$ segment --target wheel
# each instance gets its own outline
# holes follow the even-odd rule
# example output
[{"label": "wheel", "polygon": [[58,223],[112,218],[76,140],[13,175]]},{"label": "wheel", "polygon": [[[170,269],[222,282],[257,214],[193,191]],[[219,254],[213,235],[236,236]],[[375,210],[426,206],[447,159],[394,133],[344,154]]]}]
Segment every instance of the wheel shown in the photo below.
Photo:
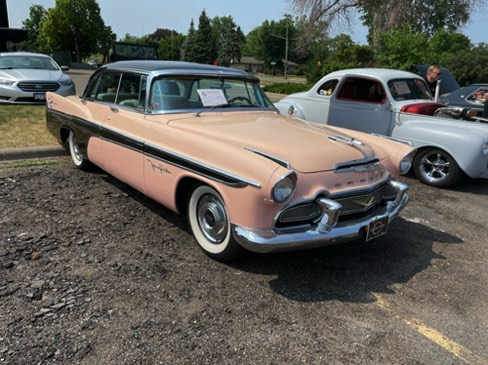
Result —
[{"label": "wheel", "polygon": [[205,254],[219,261],[227,261],[235,259],[242,255],[245,251],[235,240],[232,234],[230,224],[224,202],[218,193],[211,187],[204,185],[199,185],[192,192],[189,199],[187,212],[189,225],[194,236],[198,244]]},{"label": "wheel", "polygon": [[241,96],[237,96],[237,97],[232,98],[228,100],[228,103],[231,104],[236,101],[244,101],[250,105],[252,104],[251,100],[249,98]]},{"label": "wheel", "polygon": [[90,163],[88,159],[84,156],[80,150],[77,139],[75,135],[71,130],[68,138],[68,142],[70,154],[72,161],[76,167],[82,170],[86,170],[90,167]]},{"label": "wheel", "polygon": [[457,182],[462,176],[462,172],[453,157],[443,150],[435,148],[429,148],[418,153],[414,162],[414,168],[416,176],[423,182],[436,187],[447,187]]}]

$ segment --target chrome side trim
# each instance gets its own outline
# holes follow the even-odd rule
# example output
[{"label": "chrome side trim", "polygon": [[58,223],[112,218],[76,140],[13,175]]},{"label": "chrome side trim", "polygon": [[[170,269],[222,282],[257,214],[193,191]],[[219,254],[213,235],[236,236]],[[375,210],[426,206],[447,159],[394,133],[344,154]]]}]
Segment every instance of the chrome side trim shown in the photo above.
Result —
[{"label": "chrome side trim", "polygon": [[292,169],[290,163],[284,160],[264,152],[250,147],[245,147],[246,150],[250,151],[269,159],[290,170]]},{"label": "chrome side trim", "polygon": [[[181,167],[201,174],[203,170],[212,173],[211,179],[214,175],[221,176],[228,180],[233,180],[238,181],[246,185],[249,185],[259,189],[261,188],[261,184],[257,182],[239,176],[200,162],[175,153],[152,144],[146,142],[145,147],[145,155],[149,156],[167,163]],[[169,158],[162,157],[167,155]],[[150,152],[149,150],[156,152],[157,153]],[[192,166],[196,168],[191,168]]]},{"label": "chrome side trim", "polygon": [[408,146],[413,147],[413,143],[412,142],[397,138],[380,134],[375,133],[371,133],[371,135],[385,139],[408,145]]}]

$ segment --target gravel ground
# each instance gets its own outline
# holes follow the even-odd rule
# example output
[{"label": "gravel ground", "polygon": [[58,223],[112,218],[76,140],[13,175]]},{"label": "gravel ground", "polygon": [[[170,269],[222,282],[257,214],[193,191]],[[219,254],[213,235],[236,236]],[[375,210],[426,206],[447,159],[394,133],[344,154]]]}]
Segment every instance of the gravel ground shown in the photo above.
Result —
[{"label": "gravel ground", "polygon": [[[224,264],[209,259],[198,249],[189,232],[184,218],[176,215],[101,171],[87,173],[76,170],[63,158],[60,164],[45,166],[0,169],[1,232],[0,237],[0,364],[13,364],[353,364],[488,364],[486,341],[488,337],[488,255],[486,207],[488,203],[488,185],[486,181],[466,180],[452,190],[433,189],[410,179],[412,201],[387,234],[369,244],[355,243],[308,251],[270,255],[251,255],[238,263]],[[432,338],[421,326],[437,331]]]}]

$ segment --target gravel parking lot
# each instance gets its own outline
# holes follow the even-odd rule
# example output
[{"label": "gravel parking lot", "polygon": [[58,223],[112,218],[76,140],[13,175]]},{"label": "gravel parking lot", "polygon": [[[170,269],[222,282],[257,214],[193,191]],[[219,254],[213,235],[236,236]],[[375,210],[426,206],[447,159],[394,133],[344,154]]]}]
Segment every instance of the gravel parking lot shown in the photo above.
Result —
[{"label": "gravel parking lot", "polygon": [[193,241],[184,218],[177,216],[129,187],[100,171],[85,173],[75,169],[64,157],[58,165],[0,169],[1,232],[0,237],[0,364],[292,364],[488,364],[488,293],[488,256],[487,229],[488,181],[465,180],[451,190],[441,190],[422,185],[412,178],[403,179],[411,186],[411,202],[386,235],[368,244],[356,243],[308,251],[270,255],[251,255],[245,260],[231,264],[221,264],[206,257]]}]

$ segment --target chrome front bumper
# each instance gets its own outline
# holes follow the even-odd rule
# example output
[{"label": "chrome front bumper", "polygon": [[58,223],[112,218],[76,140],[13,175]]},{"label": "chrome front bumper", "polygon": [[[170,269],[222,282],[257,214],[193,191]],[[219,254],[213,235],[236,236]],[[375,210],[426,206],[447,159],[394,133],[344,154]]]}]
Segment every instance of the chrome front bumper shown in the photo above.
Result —
[{"label": "chrome front bumper", "polygon": [[261,253],[306,249],[338,244],[360,239],[364,237],[366,228],[373,222],[386,218],[389,225],[399,214],[408,203],[409,197],[406,193],[408,186],[400,182],[392,181],[391,183],[398,191],[397,196],[395,200],[387,203],[386,207],[372,216],[366,217],[362,219],[350,222],[336,223],[337,211],[329,212],[325,206],[323,206],[325,214],[321,221],[311,229],[302,232],[284,233],[272,230],[262,231],[246,229],[238,226],[233,226],[233,233],[234,237],[241,246],[250,251]]}]

